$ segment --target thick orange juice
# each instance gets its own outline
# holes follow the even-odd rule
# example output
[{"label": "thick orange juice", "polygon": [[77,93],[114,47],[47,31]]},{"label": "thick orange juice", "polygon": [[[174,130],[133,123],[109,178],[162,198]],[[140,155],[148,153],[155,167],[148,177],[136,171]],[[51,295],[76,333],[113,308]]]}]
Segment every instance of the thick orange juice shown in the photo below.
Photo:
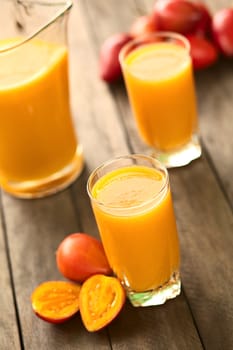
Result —
[{"label": "thick orange juice", "polygon": [[178,272],[180,263],[178,238],[169,185],[166,178],[163,173],[155,169],[140,165],[132,165],[113,170],[101,177],[94,185],[91,191],[93,209],[105,250],[111,266],[116,275],[120,278],[126,287],[135,292],[143,292],[155,289],[166,284],[174,273]]},{"label": "thick orange juice", "polygon": [[[0,184],[7,187],[9,183],[22,183],[26,181],[35,181],[47,178],[69,165],[78,154],[77,140],[72,122],[69,104],[68,71],[68,55],[65,47],[34,39],[32,39],[26,43],[8,52],[1,53],[0,62],[0,177]],[[21,39],[18,38],[0,42],[0,49],[6,48]],[[81,168],[81,153],[79,155]]]},{"label": "thick orange juice", "polygon": [[131,52],[123,59],[122,66],[128,93],[131,104],[141,136],[148,145],[156,149],[164,151],[169,151],[183,147],[186,144],[191,140],[192,136],[197,130],[197,119],[196,102],[191,60],[188,50],[184,47],[171,42],[155,42],[140,46]]}]

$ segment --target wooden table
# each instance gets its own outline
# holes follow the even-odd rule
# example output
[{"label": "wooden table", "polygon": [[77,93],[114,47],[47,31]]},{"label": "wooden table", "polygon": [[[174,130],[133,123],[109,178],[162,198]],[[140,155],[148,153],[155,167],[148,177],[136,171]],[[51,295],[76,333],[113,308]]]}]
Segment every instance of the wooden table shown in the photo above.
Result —
[{"label": "wooden table", "polygon": [[[100,46],[105,38],[118,31],[126,31],[136,16],[148,12],[152,7],[154,0],[76,0],[70,17],[69,30],[71,57],[71,81],[72,103],[77,131],[84,150],[86,166],[80,178],[70,187],[61,193],[44,199],[32,200],[18,200],[2,192],[0,208],[0,350],[107,349],[176,349],[180,350],[209,349],[233,350],[233,218],[232,214],[233,190],[233,60],[220,60],[215,66],[195,74],[199,107],[200,124],[203,148],[203,156],[189,166],[169,171],[180,238],[182,258],[182,292],[180,296],[160,307],[133,308],[128,302],[118,317],[108,327],[97,333],[88,333],[84,328],[79,315],[63,325],[52,325],[39,320],[31,310],[30,295],[34,288],[43,281],[62,278],[56,268],[55,253],[57,246],[68,233],[83,231],[98,237],[97,230],[86,191],[87,177],[96,166],[113,156],[136,152],[145,153],[149,151],[139,138],[122,81],[109,87],[98,78],[98,56]],[[230,5],[231,1],[207,0],[213,11],[224,6]]]}]

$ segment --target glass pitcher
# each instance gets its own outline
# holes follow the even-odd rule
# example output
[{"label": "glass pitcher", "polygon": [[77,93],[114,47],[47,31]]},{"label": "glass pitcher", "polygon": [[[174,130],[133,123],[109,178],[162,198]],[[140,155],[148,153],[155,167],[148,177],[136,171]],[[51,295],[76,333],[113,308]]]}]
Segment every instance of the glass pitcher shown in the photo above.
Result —
[{"label": "glass pitcher", "polygon": [[73,2],[66,0],[56,2],[52,0],[0,0],[1,7],[0,16],[0,151],[0,186],[6,191],[17,197],[26,198],[42,197],[56,192],[66,187],[76,179],[83,168],[83,161],[82,148],[78,141],[71,115],[69,95],[68,64],[67,33],[67,18]]}]

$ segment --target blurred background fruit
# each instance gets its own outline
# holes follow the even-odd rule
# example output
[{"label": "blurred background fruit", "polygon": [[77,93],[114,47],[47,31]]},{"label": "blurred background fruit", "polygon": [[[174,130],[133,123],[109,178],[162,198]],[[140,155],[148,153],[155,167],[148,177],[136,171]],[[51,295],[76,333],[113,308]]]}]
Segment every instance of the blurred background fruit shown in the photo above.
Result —
[{"label": "blurred background fruit", "polygon": [[233,57],[233,8],[226,8],[220,10],[214,14],[213,18],[212,25],[213,36],[216,43],[223,54],[229,57]]},{"label": "blurred background fruit", "polygon": [[101,47],[99,61],[99,74],[101,79],[107,82],[112,82],[118,79],[122,74],[118,56],[121,49],[124,45],[132,39],[158,31],[173,31],[185,35],[189,41],[191,46],[191,53],[194,69],[197,70],[206,68],[216,63],[220,54],[227,57],[233,57],[233,7],[221,9],[213,14],[205,2],[198,0],[157,0],[154,4],[150,13],[137,17],[129,26],[128,33],[117,33],[107,38]]},{"label": "blurred background fruit", "polygon": [[200,2],[195,2],[196,6],[198,7],[201,14],[200,20],[198,22],[194,31],[194,35],[195,34],[199,36],[209,36],[211,35],[211,31],[212,17],[211,13],[207,6],[204,3]]},{"label": "blurred background fruit", "polygon": [[158,25],[155,17],[151,15],[145,15],[137,18],[133,23],[130,29],[130,34],[135,38],[141,35],[144,35],[149,33],[154,32],[158,29]]},{"label": "blurred background fruit", "polygon": [[159,30],[172,31],[177,32],[183,34],[189,33],[195,30],[195,29],[202,18],[202,10],[193,2],[186,0],[159,0],[155,3],[154,10],[154,15],[158,23]]},{"label": "blurred background fruit", "polygon": [[121,69],[118,57],[121,49],[124,45],[132,39],[131,35],[127,33],[117,33],[106,39],[102,46],[100,51],[99,68],[99,74],[101,79],[107,82],[112,82],[117,79],[121,76]]},{"label": "blurred background fruit", "polygon": [[203,69],[208,67],[212,65],[217,61],[218,57],[218,51],[212,42],[202,37],[197,36],[193,35],[188,35],[187,38],[189,40],[190,46],[190,51],[192,59],[194,69],[198,70],[199,69]]}]

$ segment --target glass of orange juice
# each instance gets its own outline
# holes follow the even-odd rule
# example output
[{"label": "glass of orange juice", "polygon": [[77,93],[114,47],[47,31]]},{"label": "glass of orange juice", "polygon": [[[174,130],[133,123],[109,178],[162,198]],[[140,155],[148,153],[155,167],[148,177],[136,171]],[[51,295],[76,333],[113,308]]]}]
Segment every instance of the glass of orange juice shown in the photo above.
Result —
[{"label": "glass of orange juice", "polygon": [[170,32],[156,32],[131,41],[122,48],[119,57],[129,98],[138,129],[141,136],[145,143],[152,148],[152,155],[158,159],[167,167],[173,167],[182,166],[201,156],[201,147],[198,135],[198,125],[197,110],[194,81],[190,53],[190,46],[188,40],[181,35]]},{"label": "glass of orange juice", "polygon": [[68,14],[73,2],[68,0],[58,1],[23,1],[0,0],[1,7],[0,18],[1,33],[0,38],[0,173],[0,186],[5,190],[13,195],[24,198],[42,197],[63,189],[76,179],[82,170],[83,164],[82,148],[78,141],[71,114],[68,74],[67,23]]},{"label": "glass of orange juice", "polygon": [[180,262],[179,242],[169,183],[168,171],[156,158],[138,154],[119,157],[106,162],[93,171],[88,179],[87,190],[91,200],[93,210],[105,251],[111,267],[124,286],[131,303],[135,306],[145,306],[162,304],[168,299],[176,297],[180,292],[181,285],[179,272]]}]

